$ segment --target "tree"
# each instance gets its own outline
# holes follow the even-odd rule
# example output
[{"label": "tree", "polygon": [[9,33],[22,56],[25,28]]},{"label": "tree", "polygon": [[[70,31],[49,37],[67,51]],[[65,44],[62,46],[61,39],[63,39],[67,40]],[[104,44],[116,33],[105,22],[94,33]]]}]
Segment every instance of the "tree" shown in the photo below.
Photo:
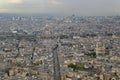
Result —
[{"label": "tree", "polygon": [[69,65],[68,63],[68,68],[73,68],[74,72],[76,70],[81,70],[85,69],[84,66],[80,65],[76,65],[72,63],[70,63]]}]

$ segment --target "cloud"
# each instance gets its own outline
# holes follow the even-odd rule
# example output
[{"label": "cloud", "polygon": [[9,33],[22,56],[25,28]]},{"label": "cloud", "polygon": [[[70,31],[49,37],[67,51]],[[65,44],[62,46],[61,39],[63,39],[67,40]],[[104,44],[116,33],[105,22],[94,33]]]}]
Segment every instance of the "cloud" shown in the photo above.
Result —
[{"label": "cloud", "polygon": [[50,4],[57,5],[59,5],[63,3],[57,0],[50,0]]},{"label": "cloud", "polygon": [[8,11],[8,9],[2,8],[0,8],[1,13],[2,12],[4,12]]},{"label": "cloud", "polygon": [[111,14],[109,15],[114,14],[120,14],[120,0],[114,0],[116,1],[110,0],[0,0],[0,12],[12,12],[12,13],[16,12],[20,13],[18,12],[27,13],[49,13],[47,14],[51,13],[56,14],[54,13],[59,14],[67,14],[67,15],[71,14],[76,13],[80,15],[104,15]]},{"label": "cloud", "polygon": [[9,0],[8,3],[13,4],[20,4],[24,2],[23,0]]}]

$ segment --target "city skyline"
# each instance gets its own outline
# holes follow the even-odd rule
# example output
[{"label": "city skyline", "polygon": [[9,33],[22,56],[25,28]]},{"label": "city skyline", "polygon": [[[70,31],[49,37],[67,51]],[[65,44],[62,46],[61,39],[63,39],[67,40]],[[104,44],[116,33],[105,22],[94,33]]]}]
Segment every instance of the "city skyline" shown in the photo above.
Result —
[{"label": "city skyline", "polygon": [[45,14],[62,15],[69,15],[73,14],[85,16],[96,16],[103,15],[101,16],[108,15],[120,15],[120,5],[119,7],[120,1],[118,0],[114,0],[116,1],[110,0],[33,0],[35,1],[31,0],[0,0],[0,13],[9,13],[26,14]]}]

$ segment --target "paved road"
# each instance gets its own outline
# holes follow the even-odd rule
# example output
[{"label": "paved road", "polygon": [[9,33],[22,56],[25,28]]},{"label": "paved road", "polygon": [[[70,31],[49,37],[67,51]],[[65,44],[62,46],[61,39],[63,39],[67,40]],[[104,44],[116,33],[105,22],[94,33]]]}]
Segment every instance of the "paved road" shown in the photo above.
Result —
[{"label": "paved road", "polygon": [[57,44],[53,49],[53,60],[54,72],[54,80],[61,80],[60,69],[59,61],[58,56],[57,50],[58,46]]}]

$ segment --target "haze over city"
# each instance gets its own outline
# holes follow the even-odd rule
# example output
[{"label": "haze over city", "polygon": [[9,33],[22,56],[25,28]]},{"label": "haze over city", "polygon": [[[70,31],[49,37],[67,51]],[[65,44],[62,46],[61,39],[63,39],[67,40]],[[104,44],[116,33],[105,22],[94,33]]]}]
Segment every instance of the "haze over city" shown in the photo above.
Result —
[{"label": "haze over city", "polygon": [[17,13],[22,14],[20,13],[25,14],[44,14],[61,15],[69,15],[73,14],[85,16],[99,16],[104,15],[102,16],[107,15],[119,15],[120,13],[120,0],[0,0],[0,13]]},{"label": "haze over city", "polygon": [[120,0],[0,0],[0,80],[120,80],[120,4]]}]

